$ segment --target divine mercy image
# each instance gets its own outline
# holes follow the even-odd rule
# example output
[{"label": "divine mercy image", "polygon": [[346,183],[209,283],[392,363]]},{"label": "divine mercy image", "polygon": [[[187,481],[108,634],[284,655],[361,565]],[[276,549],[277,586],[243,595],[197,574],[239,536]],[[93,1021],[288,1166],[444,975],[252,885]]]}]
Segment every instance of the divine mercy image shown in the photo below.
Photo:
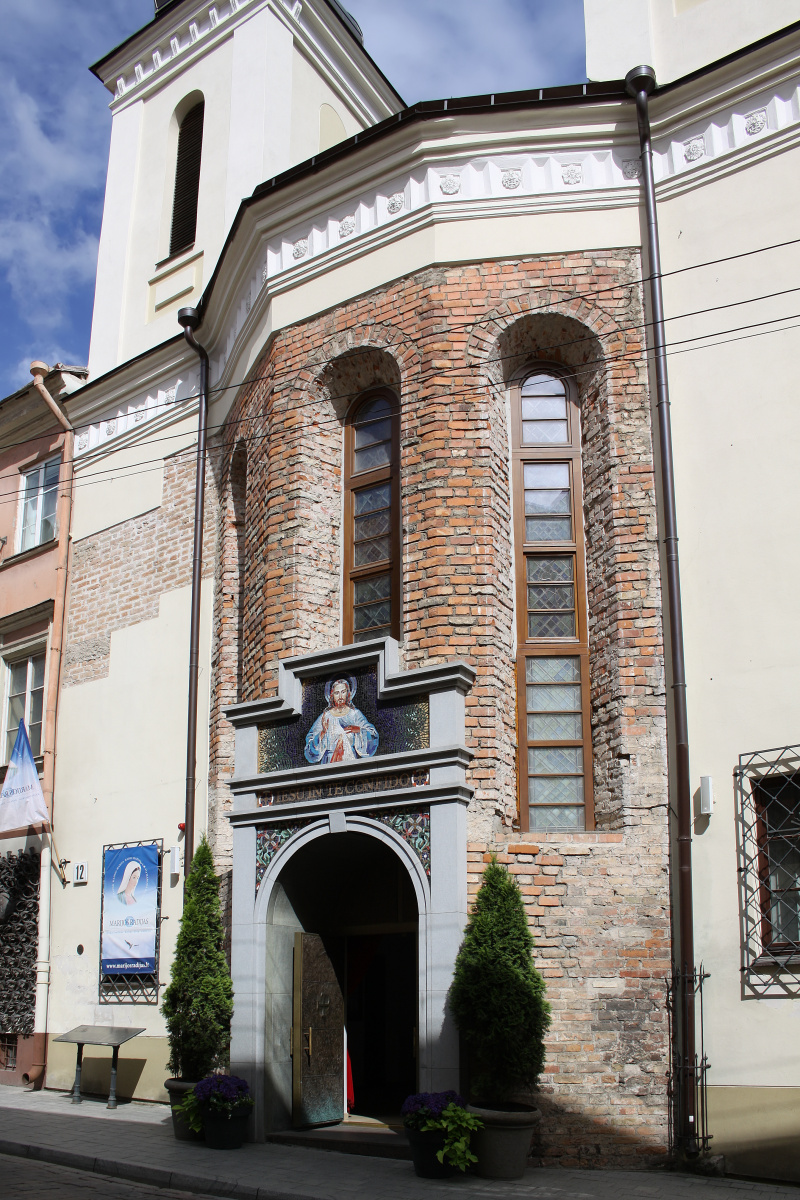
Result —
[{"label": "divine mercy image", "polygon": [[326,708],[311,726],[305,741],[305,757],[311,763],[327,763],[351,761],[374,755],[377,749],[379,737],[376,729],[352,703],[357,687],[355,677],[337,679],[325,685]]}]

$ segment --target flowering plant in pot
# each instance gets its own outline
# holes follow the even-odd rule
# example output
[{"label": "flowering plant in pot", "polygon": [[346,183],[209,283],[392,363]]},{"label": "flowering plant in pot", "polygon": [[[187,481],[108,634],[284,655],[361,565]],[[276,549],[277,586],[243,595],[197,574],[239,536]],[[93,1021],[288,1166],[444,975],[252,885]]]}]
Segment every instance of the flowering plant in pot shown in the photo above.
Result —
[{"label": "flowering plant in pot", "polygon": [[204,1133],[206,1145],[214,1148],[231,1149],[240,1148],[246,1137],[248,1117],[254,1102],[247,1081],[236,1076],[221,1074],[212,1074],[195,1084],[176,1107],[194,1133]]},{"label": "flowering plant in pot", "polygon": [[493,858],[486,869],[456,962],[448,1001],[467,1055],[470,1071],[471,1111],[480,1116],[484,1124],[475,1141],[478,1174],[490,1178],[522,1178],[535,1124],[541,1116],[534,1104],[519,1103],[518,1096],[533,1093],[545,1060],[544,1036],[550,1024],[550,1008],[545,998],[545,984],[532,962],[533,942],[519,888],[512,876]]},{"label": "flowering plant in pot", "polygon": [[458,1170],[465,1171],[469,1164],[476,1161],[476,1156],[470,1152],[470,1135],[482,1125],[480,1119],[468,1111],[465,1101],[451,1090],[437,1093],[419,1093],[407,1097],[401,1111],[412,1154],[416,1175],[429,1178],[448,1178]]},{"label": "flowering plant in pot", "polygon": [[164,993],[161,1011],[166,1020],[170,1052],[169,1065],[174,1077],[164,1081],[171,1103],[174,1135],[180,1140],[197,1140],[201,1135],[188,1124],[179,1106],[196,1081],[201,1080],[226,1062],[229,1047],[233,997],[229,968],[223,947],[223,930],[219,897],[219,881],[214,871],[210,847],[204,835],[194,855],[186,885],[183,912],[172,965],[170,982]]}]

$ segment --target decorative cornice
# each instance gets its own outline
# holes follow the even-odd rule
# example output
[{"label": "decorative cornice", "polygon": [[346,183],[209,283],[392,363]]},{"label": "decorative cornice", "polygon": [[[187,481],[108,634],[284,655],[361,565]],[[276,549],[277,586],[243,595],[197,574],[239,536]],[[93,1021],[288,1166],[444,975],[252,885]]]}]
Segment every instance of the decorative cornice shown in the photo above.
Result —
[{"label": "decorative cornice", "polygon": [[382,774],[395,774],[400,770],[456,766],[465,770],[475,755],[463,746],[446,746],[380,755],[359,760],[321,766],[317,764],[243,777],[235,777],[229,781],[230,790],[236,796],[259,792],[290,788],[310,787],[319,784],[336,784],[340,779],[352,780]]},{"label": "decorative cornice", "polygon": [[444,783],[399,790],[323,799],[283,804],[270,808],[258,806],[246,808],[225,814],[232,826],[238,827],[279,825],[299,817],[326,817],[332,810],[342,811],[353,815],[367,815],[371,812],[411,809],[442,803],[457,803],[467,806],[473,798],[474,789],[462,783]]},{"label": "decorative cornice", "polygon": [[476,678],[476,670],[462,659],[424,666],[402,672],[398,671],[398,643],[391,637],[373,639],[282,660],[278,664],[278,697],[228,706],[224,711],[226,717],[237,729],[269,724],[300,715],[302,704],[302,681],[310,677],[375,665],[377,669],[377,699],[383,700],[449,690],[465,695]]}]

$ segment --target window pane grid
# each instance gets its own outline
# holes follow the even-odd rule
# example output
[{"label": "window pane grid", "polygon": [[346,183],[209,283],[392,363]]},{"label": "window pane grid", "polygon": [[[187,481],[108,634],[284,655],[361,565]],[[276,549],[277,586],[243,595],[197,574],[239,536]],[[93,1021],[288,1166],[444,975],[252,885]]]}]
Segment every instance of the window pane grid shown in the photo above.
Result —
[{"label": "window pane grid", "polygon": [[[586,801],[591,799],[591,753],[581,664],[586,662],[585,619],[578,620],[578,609],[584,612],[585,601],[579,590],[578,556],[582,548],[580,521],[573,521],[573,511],[580,511],[580,434],[576,407],[571,403],[564,379],[544,369],[532,372],[521,384],[517,419],[518,509],[524,553],[520,556],[519,617],[524,683],[524,706],[520,704],[521,803],[527,810],[529,830],[583,830],[586,826]],[[524,642],[539,642],[540,650],[534,655],[524,653]],[[530,461],[530,446],[542,446],[542,459]],[[567,654],[566,640],[578,644]]]},{"label": "window pane grid", "polygon": [[[396,448],[396,425],[395,404],[385,395],[377,395],[360,405],[348,431],[348,470],[347,481],[350,497],[348,564],[346,568],[345,591],[349,598],[345,622],[349,637],[355,642],[396,633],[397,601],[393,595],[397,570],[395,540],[397,536],[394,488],[393,480]],[[373,471],[371,486],[356,488],[357,475]]]},{"label": "window pane grid", "polygon": [[53,459],[26,473],[23,495],[22,523],[20,543],[20,553],[49,541],[55,537],[58,484],[60,468],[60,459]]},{"label": "window pane grid", "polygon": [[8,664],[8,696],[5,727],[5,762],[9,761],[16,739],[20,721],[25,720],[32,752],[35,757],[41,753],[41,741],[43,713],[45,656],[43,653]]}]

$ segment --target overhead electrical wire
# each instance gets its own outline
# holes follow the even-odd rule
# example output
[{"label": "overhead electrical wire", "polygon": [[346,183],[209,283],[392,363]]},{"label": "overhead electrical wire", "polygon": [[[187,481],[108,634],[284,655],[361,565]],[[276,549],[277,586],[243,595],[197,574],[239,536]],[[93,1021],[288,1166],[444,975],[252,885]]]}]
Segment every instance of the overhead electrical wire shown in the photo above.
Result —
[{"label": "overhead electrical wire", "polygon": [[[672,356],[734,343],[787,330],[798,329],[800,325],[789,326],[783,325],[773,329],[762,329],[763,325],[775,325],[778,321],[800,320],[800,312],[709,334],[697,335],[667,344],[668,353]],[[103,468],[92,475],[86,474],[74,481],[72,489],[117,481],[162,470],[166,459],[162,456],[137,463]],[[629,360],[637,360],[647,353],[647,348],[641,348],[587,362],[578,369],[574,368],[566,372],[567,378],[576,378],[584,374],[594,373],[602,365]],[[235,424],[258,420],[271,422],[274,414],[261,413],[208,428],[220,430]],[[488,387],[505,385],[484,382],[459,388],[458,395],[462,396],[471,392],[485,392]],[[0,493],[0,505],[19,502],[21,492],[17,488],[12,491]],[[341,427],[341,421],[335,417],[315,420],[312,428]],[[254,435],[242,435],[235,440],[237,444],[262,441],[269,436],[265,431]],[[307,436],[309,426],[305,425],[294,433],[290,432],[281,435],[284,444],[293,437]],[[425,398],[428,405],[447,399],[452,393]],[[186,432],[148,440],[152,443],[178,437],[187,437]],[[195,452],[193,444],[175,453],[174,458],[184,452],[193,457]],[[287,411],[286,416],[290,416],[305,405],[297,405]],[[719,337],[722,341],[707,343],[705,338]],[[760,329],[757,333],[741,333],[752,329]],[[405,397],[410,398],[414,394],[406,390]],[[685,345],[699,341],[701,345]],[[741,336],[726,336],[730,334],[741,334]],[[472,369],[462,367],[457,370]]]},{"label": "overhead electrical wire", "polygon": [[[660,278],[664,279],[691,271],[697,270],[799,244],[800,237],[709,260],[680,267],[667,272],[661,272]],[[550,285],[549,290],[568,293],[562,302],[570,300],[584,300],[634,287],[640,287],[649,282],[652,276],[646,275],[629,282],[619,282],[604,288],[577,293],[570,291],[567,285]],[[446,332],[450,333],[473,328],[481,324],[490,324],[496,322],[497,318],[489,315],[469,322],[447,325]],[[262,376],[209,389],[210,394],[237,389],[268,378]],[[552,312],[552,300],[544,304],[530,308],[522,316],[526,316],[540,312]],[[159,405],[151,406],[148,410],[148,414],[173,408],[177,402],[173,401]],[[0,452],[27,444],[33,439],[28,438],[17,442],[0,445]],[[328,365],[340,358],[340,353],[332,358],[315,360],[311,365],[316,368]],[[380,348],[371,347],[357,347],[345,352],[351,356],[358,353],[367,353]],[[712,310],[708,309],[692,313],[675,315],[665,319],[674,320]],[[733,302],[739,304],[754,302],[760,298]],[[763,298],[771,298],[784,292],[768,293]],[[591,336],[612,336],[610,335],[588,335]],[[185,399],[195,398],[188,395]],[[565,316],[570,314],[553,314]],[[496,358],[491,361],[501,361]],[[785,289],[791,291],[797,289]]]}]

